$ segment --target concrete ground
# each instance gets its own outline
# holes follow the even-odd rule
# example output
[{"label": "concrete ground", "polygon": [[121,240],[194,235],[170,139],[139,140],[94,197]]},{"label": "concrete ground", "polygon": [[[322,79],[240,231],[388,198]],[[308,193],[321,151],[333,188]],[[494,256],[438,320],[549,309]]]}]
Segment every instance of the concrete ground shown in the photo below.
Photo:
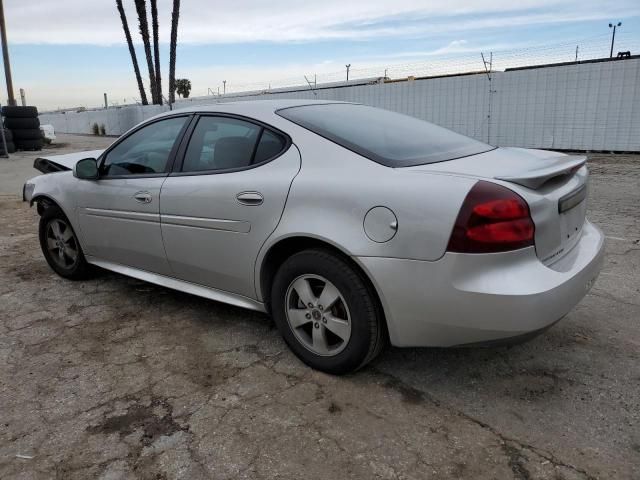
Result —
[{"label": "concrete ground", "polygon": [[[22,181],[36,172],[29,168],[36,154],[22,153],[0,163],[0,479],[102,479],[353,478],[416,479],[420,478],[609,479],[640,478],[640,156],[589,155],[592,177],[589,215],[608,235],[606,265],[593,290],[563,321],[541,336],[520,346],[484,349],[389,349],[366,369],[341,379],[312,371],[290,354],[268,317],[105,272],[90,281],[76,283],[60,279],[46,265],[37,242],[37,213],[18,199]],[[58,153],[104,146],[112,139],[60,136]]]}]

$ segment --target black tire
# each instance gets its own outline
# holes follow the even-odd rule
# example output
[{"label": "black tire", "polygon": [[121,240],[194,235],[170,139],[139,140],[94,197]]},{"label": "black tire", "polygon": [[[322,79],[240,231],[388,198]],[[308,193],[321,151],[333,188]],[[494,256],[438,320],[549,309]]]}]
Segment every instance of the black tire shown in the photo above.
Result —
[{"label": "black tire", "polygon": [[9,117],[5,119],[4,124],[5,128],[13,130],[24,129],[39,129],[40,125],[40,122],[38,118],[13,118]]},{"label": "black tire", "polygon": [[3,106],[2,109],[2,115],[7,118],[38,118],[38,113],[36,106]]},{"label": "black tire", "polygon": [[12,142],[13,140],[13,135],[12,131],[6,128],[4,128],[4,132],[6,141],[8,142]]},{"label": "black tire", "polygon": [[[16,147],[14,143],[12,142],[7,141],[7,153],[15,153],[16,151]],[[4,145],[0,142],[0,154],[4,155],[5,153],[4,149]]]},{"label": "black tire", "polygon": [[31,140],[42,139],[43,134],[39,128],[32,129],[12,129],[13,136],[14,140]]},{"label": "black tire", "polygon": [[41,150],[43,145],[43,139],[31,140],[21,140],[15,139],[14,143],[17,148],[21,150]]},{"label": "black tire", "polygon": [[[271,306],[274,320],[284,339],[295,355],[312,368],[336,375],[352,372],[362,367],[375,358],[382,349],[385,343],[384,319],[375,294],[361,274],[344,259],[327,250],[311,249],[294,254],[282,264],[275,276],[271,292]],[[289,323],[287,315],[288,290],[295,280],[307,275],[323,277],[335,286],[343,298],[350,315],[350,336],[343,349],[334,355],[321,355],[312,351],[299,340]],[[310,329],[319,328],[319,322],[311,321]]]},{"label": "black tire", "polygon": [[[45,209],[40,218],[39,227],[39,238],[42,251],[46,260],[49,265],[58,275],[71,280],[80,280],[85,279],[91,276],[91,266],[87,263],[77,237],[69,221],[60,208],[54,205]],[[72,236],[67,245],[76,247],[77,256],[72,262],[70,257],[66,257],[69,262],[68,266],[63,265],[64,262],[54,258],[55,253],[50,250],[48,246],[48,241],[55,238],[50,235],[52,232],[49,228],[53,222],[61,222],[65,225],[65,229],[61,230],[62,234],[66,234],[68,228],[69,232]]]}]

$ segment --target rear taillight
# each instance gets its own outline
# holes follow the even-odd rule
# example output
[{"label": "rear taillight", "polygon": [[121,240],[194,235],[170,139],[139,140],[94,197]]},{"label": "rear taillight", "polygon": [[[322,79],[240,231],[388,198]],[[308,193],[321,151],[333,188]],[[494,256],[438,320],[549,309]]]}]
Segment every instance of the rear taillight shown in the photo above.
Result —
[{"label": "rear taillight", "polygon": [[479,181],[467,195],[456,220],[447,250],[452,252],[469,253],[488,253],[501,252],[518,249],[534,245],[534,224],[531,218],[528,205],[524,199],[509,189],[493,183],[483,181]]}]

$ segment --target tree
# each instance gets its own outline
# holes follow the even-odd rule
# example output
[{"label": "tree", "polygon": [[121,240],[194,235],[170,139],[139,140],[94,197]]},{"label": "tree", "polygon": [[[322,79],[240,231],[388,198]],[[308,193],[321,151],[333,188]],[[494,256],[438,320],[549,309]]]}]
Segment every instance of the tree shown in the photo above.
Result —
[{"label": "tree", "polygon": [[175,81],[176,87],[176,91],[178,95],[184,98],[188,98],[192,87],[191,84],[190,80],[186,79],[178,79]]},{"label": "tree", "polygon": [[162,104],[162,87],[160,67],[159,40],[159,26],[158,21],[157,0],[150,0],[151,9],[154,49],[155,74],[156,84],[156,97],[159,104]]},{"label": "tree", "polygon": [[143,42],[148,69],[149,73],[150,89],[153,104],[158,104],[157,91],[156,85],[155,70],[152,57],[146,8],[146,0],[135,0],[135,4],[139,22],[139,29]]},{"label": "tree", "polygon": [[[159,30],[157,0],[150,0],[151,6],[151,15],[153,34],[153,55],[152,52],[146,5],[146,0],[134,0],[139,23],[139,30],[142,38],[149,74],[150,91],[152,103],[161,105],[163,101],[160,61]],[[169,68],[169,102],[173,103],[175,99],[175,94],[177,87],[175,76],[178,22],[179,18],[180,0],[173,0]],[[116,0],[116,4],[121,17],[130,52],[143,105],[147,105],[148,103],[134,48],[124,10],[122,0]],[[190,82],[185,79],[187,83],[183,85],[182,92],[186,92],[184,96],[188,97],[191,87]]]},{"label": "tree", "polygon": [[180,0],[173,0],[172,22],[170,44],[169,87],[169,103],[171,104],[175,102],[175,96],[176,84],[175,77],[176,59],[177,37],[180,4]]},{"label": "tree", "polygon": [[137,82],[141,98],[142,105],[148,105],[148,101],[146,95],[136,55],[127,21],[125,12],[123,7],[122,0],[116,0],[117,8],[119,12],[132,61]]}]

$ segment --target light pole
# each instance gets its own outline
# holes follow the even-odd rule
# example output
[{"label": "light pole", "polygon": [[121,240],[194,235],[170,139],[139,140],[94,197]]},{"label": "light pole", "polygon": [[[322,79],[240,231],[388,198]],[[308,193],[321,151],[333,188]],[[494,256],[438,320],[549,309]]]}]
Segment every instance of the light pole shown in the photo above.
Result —
[{"label": "light pole", "polygon": [[612,58],[613,54],[614,44],[615,38],[616,28],[621,26],[622,24],[623,23],[619,22],[616,24],[609,23],[609,28],[613,28],[612,39],[611,43],[610,58]]},{"label": "light pole", "polygon": [[346,81],[350,80],[349,79],[349,70],[351,66],[351,64],[344,65],[346,66]]},{"label": "light pole", "polygon": [[3,5],[3,0],[0,0],[0,38],[2,45],[3,60],[7,87],[8,101],[9,106],[16,106],[17,104],[14,96],[11,72],[6,30]]},{"label": "light pole", "polygon": [[223,95],[226,94],[226,80],[223,80]]}]

